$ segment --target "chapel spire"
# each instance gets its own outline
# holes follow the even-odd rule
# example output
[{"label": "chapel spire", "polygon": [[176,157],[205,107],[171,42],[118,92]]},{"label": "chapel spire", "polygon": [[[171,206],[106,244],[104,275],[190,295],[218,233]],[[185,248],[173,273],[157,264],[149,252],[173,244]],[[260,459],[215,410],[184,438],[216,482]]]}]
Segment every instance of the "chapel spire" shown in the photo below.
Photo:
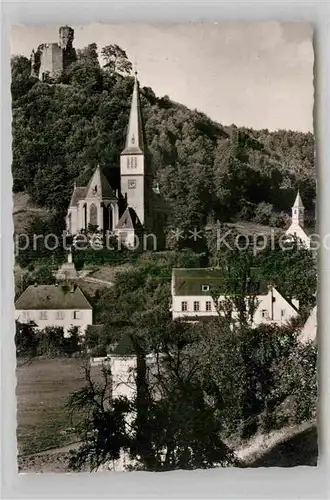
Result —
[{"label": "chapel spire", "polygon": [[131,103],[128,128],[127,129],[126,141],[124,150],[122,152],[123,155],[132,154],[142,154],[144,150],[143,132],[140,106],[139,97],[139,85],[137,77],[137,72],[135,72],[134,81],[134,85]]},{"label": "chapel spire", "polygon": [[304,206],[298,189],[297,195],[294,204],[292,208],[292,223],[301,226],[299,227],[304,227]]}]

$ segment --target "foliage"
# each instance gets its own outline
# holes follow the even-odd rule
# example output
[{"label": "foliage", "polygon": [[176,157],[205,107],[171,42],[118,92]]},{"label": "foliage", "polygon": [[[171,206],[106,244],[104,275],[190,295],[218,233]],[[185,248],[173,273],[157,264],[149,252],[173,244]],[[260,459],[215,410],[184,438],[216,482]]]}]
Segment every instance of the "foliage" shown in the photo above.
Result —
[{"label": "foliage", "polygon": [[[316,393],[316,351],[311,347],[303,347],[298,340],[299,327],[296,322],[283,327],[268,325],[251,328],[241,312],[238,323],[223,320],[220,314],[207,323],[188,323],[172,320],[168,308],[169,280],[166,263],[159,264],[151,258],[132,270],[118,274],[114,286],[98,295],[96,309],[98,318],[107,326],[93,342],[99,345],[103,334],[109,351],[125,336],[130,338],[132,352],[136,357],[136,392],[130,402],[119,397],[108,402],[108,406],[101,410],[99,404],[90,396],[96,392],[87,376],[85,389],[73,396],[75,403],[70,407],[81,412],[80,431],[84,444],[72,457],[71,466],[76,469],[87,463],[95,467],[119,457],[120,450],[135,460],[133,467],[148,470],[168,470],[180,468],[199,468],[235,464],[234,452],[224,444],[224,440],[250,437],[257,432],[265,432],[291,422],[298,423],[314,416]],[[228,270],[228,284],[243,283],[242,276],[248,269],[247,261],[241,260],[239,267]],[[106,394],[106,382],[97,389],[97,394]],[[308,388],[308,395],[302,396],[303,386]],[[146,355],[152,353],[154,357],[150,359]],[[126,420],[126,428],[121,427]]]},{"label": "foliage", "polygon": [[[313,213],[315,198],[314,140],[312,135],[289,131],[270,132],[266,130],[257,131],[233,126],[225,127],[212,121],[202,113],[173,102],[167,97],[157,98],[151,88],[141,88],[141,95],[149,167],[165,198],[173,209],[168,221],[169,227],[185,229],[202,228],[210,216],[223,221],[239,217],[266,221],[265,206],[274,206],[267,223],[281,227],[285,217],[277,212],[290,210],[298,185],[308,212]],[[134,78],[130,76],[132,66],[125,51],[116,45],[107,45],[99,50],[94,42],[78,52],[78,59],[67,67],[60,84],[52,85],[30,78],[29,60],[20,56],[13,58],[12,65],[13,112],[13,166],[14,190],[27,190],[38,204],[56,209],[67,206],[74,180],[84,186],[98,163],[103,168],[114,188],[119,188],[119,154],[123,148]],[[106,63],[102,68],[98,62],[98,50]]]},{"label": "foliage", "polygon": [[70,357],[75,353],[80,353],[81,349],[81,340],[78,329],[77,327],[71,327],[68,332],[68,336],[64,336],[63,330],[61,327],[49,326],[41,330],[37,329],[34,323],[24,324],[17,322],[16,323],[16,329],[15,340],[17,356],[24,357],[46,356],[48,358],[61,357],[66,356]]}]

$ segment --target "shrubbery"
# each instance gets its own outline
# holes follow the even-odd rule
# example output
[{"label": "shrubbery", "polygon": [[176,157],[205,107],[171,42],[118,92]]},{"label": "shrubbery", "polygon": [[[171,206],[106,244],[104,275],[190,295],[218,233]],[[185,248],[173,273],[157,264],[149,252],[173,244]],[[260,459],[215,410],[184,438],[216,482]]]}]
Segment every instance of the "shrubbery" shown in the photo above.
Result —
[{"label": "shrubbery", "polygon": [[18,357],[25,357],[29,358],[39,356],[44,356],[50,358],[67,356],[70,357],[76,353],[80,353],[82,349],[82,341],[77,327],[73,327],[68,331],[68,335],[64,336],[63,328],[50,326],[40,330],[31,324],[22,324],[16,321],[16,333],[15,337],[16,351]]}]

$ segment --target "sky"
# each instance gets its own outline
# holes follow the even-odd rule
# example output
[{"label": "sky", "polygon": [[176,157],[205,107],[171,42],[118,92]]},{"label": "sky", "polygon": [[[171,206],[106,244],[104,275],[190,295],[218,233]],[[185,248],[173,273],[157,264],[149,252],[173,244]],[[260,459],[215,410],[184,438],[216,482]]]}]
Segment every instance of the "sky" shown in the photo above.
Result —
[{"label": "sky", "polygon": [[[267,128],[271,130],[288,129],[305,132],[313,131],[313,102],[314,98],[313,77],[314,55],[312,41],[312,26],[306,23],[254,22],[223,22],[217,23],[165,24],[144,25],[140,24],[93,24],[82,26],[71,25],[75,31],[74,48],[81,48],[94,41],[100,50],[104,45],[117,44],[125,50],[131,62],[137,66],[140,85],[151,87],[159,98],[167,94],[172,100],[203,112],[212,119],[224,125],[232,124],[259,129]],[[29,56],[32,50],[42,43],[58,41],[58,26],[33,27],[29,26],[13,26],[11,33],[11,53]]]}]

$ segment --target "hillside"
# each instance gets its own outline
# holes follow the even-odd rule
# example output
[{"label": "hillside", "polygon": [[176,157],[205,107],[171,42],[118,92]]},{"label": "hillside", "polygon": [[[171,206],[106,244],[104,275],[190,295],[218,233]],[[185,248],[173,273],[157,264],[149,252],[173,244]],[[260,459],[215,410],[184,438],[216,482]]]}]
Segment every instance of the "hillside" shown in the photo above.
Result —
[{"label": "hillside", "polygon": [[14,232],[18,234],[22,234],[29,226],[33,220],[37,217],[45,217],[49,215],[49,211],[45,208],[39,207],[32,202],[31,197],[27,194],[29,193],[21,192],[19,193],[14,193],[13,198],[13,214]]},{"label": "hillside", "polygon": [[[176,227],[200,227],[210,220],[246,220],[279,227],[285,223],[285,211],[290,209],[298,185],[307,210],[313,218],[316,189],[316,175],[314,165],[314,135],[282,130],[275,132],[221,125],[212,121],[204,114],[173,102],[166,96],[158,98],[151,88],[143,87],[141,91],[145,136],[149,151],[148,164],[166,199],[173,209],[169,224]],[[40,206],[60,210],[67,206],[74,180],[82,186],[86,183],[93,170],[99,163],[115,189],[119,187],[119,156],[123,146],[128,117],[133,80],[128,71],[123,75],[100,66],[96,55],[87,51],[87,55],[73,63],[56,83],[43,83],[30,76],[30,63],[27,58],[16,56],[12,61],[13,123],[13,165],[14,191],[29,193]]]}]

